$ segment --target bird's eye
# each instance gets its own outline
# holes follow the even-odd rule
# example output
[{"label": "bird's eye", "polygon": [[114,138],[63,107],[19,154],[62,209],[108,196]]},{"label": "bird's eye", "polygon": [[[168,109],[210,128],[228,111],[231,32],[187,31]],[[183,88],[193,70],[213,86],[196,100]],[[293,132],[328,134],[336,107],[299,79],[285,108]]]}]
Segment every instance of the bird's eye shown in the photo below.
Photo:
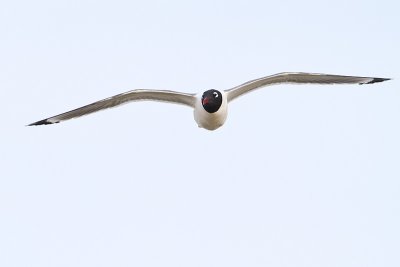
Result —
[{"label": "bird's eye", "polygon": [[213,92],[215,98],[218,98],[219,94],[217,92]]}]

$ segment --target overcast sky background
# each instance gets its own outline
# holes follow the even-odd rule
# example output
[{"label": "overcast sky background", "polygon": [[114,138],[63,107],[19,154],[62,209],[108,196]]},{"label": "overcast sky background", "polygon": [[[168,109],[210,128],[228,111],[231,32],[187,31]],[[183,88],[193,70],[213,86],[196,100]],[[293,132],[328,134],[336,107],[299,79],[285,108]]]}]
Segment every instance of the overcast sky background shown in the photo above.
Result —
[{"label": "overcast sky background", "polygon": [[[400,93],[399,89],[400,5],[398,1],[210,1],[49,1],[3,1],[0,10],[0,95],[1,99],[0,184],[0,266],[324,266],[400,266]],[[150,88],[197,92],[212,88],[227,89],[249,80],[283,71],[322,72],[336,74],[391,77],[392,81],[367,86],[349,85],[324,86],[306,85],[283,85],[264,88],[232,102],[226,125],[214,132],[199,129],[193,119],[192,110],[184,106],[145,102],[135,103],[55,125],[40,127],[24,127],[29,123],[135,88]]]}]

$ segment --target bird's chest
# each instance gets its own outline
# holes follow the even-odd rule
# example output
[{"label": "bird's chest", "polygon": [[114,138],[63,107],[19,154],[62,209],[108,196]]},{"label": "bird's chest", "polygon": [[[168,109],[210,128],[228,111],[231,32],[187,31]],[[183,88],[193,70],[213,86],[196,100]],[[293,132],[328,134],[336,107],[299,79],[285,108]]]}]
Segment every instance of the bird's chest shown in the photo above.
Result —
[{"label": "bird's chest", "polygon": [[228,105],[224,104],[219,108],[219,110],[213,113],[210,113],[205,110],[204,109],[201,104],[195,106],[194,113],[194,118],[197,123],[199,127],[204,128],[208,130],[215,130],[220,127],[225,123],[227,116],[227,106]]}]

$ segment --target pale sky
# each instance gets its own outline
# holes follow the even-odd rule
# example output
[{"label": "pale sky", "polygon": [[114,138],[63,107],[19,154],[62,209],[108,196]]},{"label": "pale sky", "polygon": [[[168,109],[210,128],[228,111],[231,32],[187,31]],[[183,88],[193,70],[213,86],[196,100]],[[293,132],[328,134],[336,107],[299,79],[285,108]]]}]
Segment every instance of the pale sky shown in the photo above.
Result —
[{"label": "pale sky", "polygon": [[[39,1],[5,1],[0,7],[0,86],[2,129],[0,145],[0,266],[60,267],[65,266],[316,266],[400,266],[400,93],[399,89],[400,5],[398,1],[192,1]],[[296,71],[395,78],[387,82],[364,86],[354,85],[317,86],[313,85],[283,85],[264,88],[236,100],[229,106],[228,120],[222,128],[212,132],[197,127],[190,109],[183,106],[147,102],[135,103],[54,125],[35,127],[24,127],[29,123],[135,88],[166,89],[194,93],[212,88],[224,90],[250,80],[283,71]]]}]

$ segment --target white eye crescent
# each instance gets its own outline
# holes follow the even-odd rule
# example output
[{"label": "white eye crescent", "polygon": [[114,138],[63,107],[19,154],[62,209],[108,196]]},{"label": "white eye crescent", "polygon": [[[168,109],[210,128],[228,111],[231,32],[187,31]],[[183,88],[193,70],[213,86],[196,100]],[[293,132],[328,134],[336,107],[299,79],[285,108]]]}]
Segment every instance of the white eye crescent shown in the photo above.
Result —
[{"label": "white eye crescent", "polygon": [[216,99],[217,97],[218,99],[218,95],[219,96],[217,92],[213,92],[213,93]]}]

